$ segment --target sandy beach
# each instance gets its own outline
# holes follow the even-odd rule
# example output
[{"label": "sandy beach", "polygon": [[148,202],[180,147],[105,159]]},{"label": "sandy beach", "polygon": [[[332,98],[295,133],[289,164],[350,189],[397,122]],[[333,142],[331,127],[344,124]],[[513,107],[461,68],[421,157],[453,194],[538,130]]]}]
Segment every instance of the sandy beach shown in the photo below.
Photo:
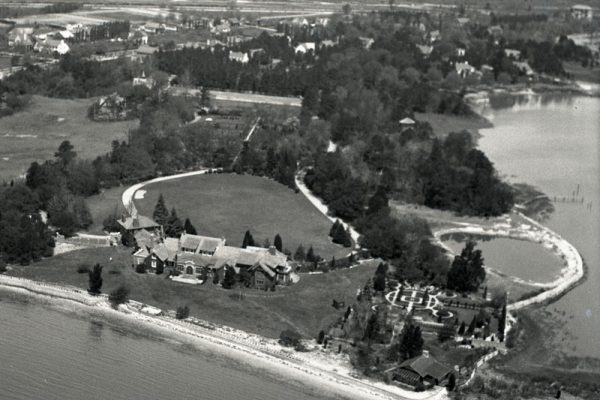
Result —
[{"label": "sandy beach", "polygon": [[181,321],[165,315],[157,316],[148,315],[142,312],[143,305],[135,301],[131,301],[115,310],[110,305],[106,295],[92,296],[83,290],[24,279],[0,275],[0,285],[3,290],[57,304],[65,308],[92,311],[110,319],[116,319],[139,327],[165,337],[176,337],[180,339],[245,364],[268,371],[283,380],[299,381],[322,391],[332,396],[350,399],[413,399],[422,400],[447,399],[446,390],[441,388],[431,391],[418,393],[409,391],[393,386],[354,377],[351,368],[315,350],[305,353],[300,353],[280,346],[274,341],[227,327],[217,326],[211,323],[191,318]]}]

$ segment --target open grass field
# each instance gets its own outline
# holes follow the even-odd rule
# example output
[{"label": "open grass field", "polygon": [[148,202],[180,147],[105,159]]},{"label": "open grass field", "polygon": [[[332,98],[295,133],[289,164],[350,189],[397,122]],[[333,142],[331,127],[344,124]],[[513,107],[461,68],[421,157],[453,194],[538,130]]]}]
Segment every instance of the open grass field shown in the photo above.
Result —
[{"label": "open grass field", "polygon": [[103,189],[99,194],[86,198],[86,202],[89,208],[94,223],[88,228],[87,232],[94,234],[103,234],[103,222],[106,217],[113,213],[116,207],[121,212],[125,212],[125,209],[122,203],[121,195],[126,188],[121,186],[108,189]]},{"label": "open grass field", "polygon": [[30,105],[23,111],[7,117],[0,118],[0,181],[14,178],[24,174],[31,163],[35,161],[43,161],[53,158],[56,150],[62,141],[70,140],[80,158],[88,159],[109,152],[112,140],[126,140],[128,130],[137,126],[137,120],[121,122],[93,122],[87,118],[87,110],[93,99],[77,100],[57,99],[38,96],[33,96]]},{"label": "open grass field", "polygon": [[209,282],[202,286],[179,283],[166,279],[164,275],[138,274],[131,267],[131,248],[112,247],[76,251],[49,258],[29,266],[16,266],[8,274],[43,281],[71,285],[88,289],[88,275],[77,273],[79,265],[93,266],[96,262],[104,266],[102,292],[107,293],[124,283],[131,291],[130,298],[151,305],[166,309],[174,309],[182,305],[188,305],[192,316],[271,337],[278,337],[281,330],[292,328],[307,337],[312,337],[342,314],[344,310],[336,310],[331,306],[333,298],[352,305],[357,291],[375,272],[376,265],[362,265],[356,268],[333,271],[327,274],[303,275],[297,284],[289,287],[278,288],[276,292],[266,292],[253,289],[242,289],[243,299],[239,299],[239,290],[225,290]]},{"label": "open grass field", "polygon": [[268,238],[272,244],[275,235],[279,233],[283,240],[283,246],[293,253],[299,244],[303,244],[306,249],[312,245],[316,253],[327,259],[333,256],[337,258],[347,255],[349,250],[331,242],[328,233],[332,224],[302,195],[272,180],[254,176],[230,174],[212,174],[195,176],[150,184],[142,189],[146,191],[144,198],[135,200],[138,210],[142,214],[151,216],[160,192],[164,195],[168,208],[175,207],[180,218],[189,217],[200,234],[219,237],[224,236],[230,245],[237,246],[241,245],[245,231],[250,230],[256,242],[260,245]]}]

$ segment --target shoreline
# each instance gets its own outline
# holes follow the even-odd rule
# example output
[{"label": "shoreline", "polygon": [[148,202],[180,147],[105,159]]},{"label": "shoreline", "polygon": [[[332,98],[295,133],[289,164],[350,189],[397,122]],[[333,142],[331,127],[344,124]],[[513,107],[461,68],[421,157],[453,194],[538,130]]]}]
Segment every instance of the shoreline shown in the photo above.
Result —
[{"label": "shoreline", "polygon": [[574,246],[553,231],[521,213],[517,214],[529,223],[516,227],[501,223],[488,227],[471,223],[455,227],[438,229],[433,232],[436,243],[453,254],[451,250],[442,243],[441,236],[458,233],[469,235],[477,235],[507,238],[517,240],[525,240],[541,245],[563,260],[565,264],[557,278],[549,283],[540,283],[532,282],[511,276],[514,281],[547,289],[532,297],[511,303],[507,307],[509,311],[515,311],[536,304],[541,304],[555,299],[563,295],[585,278],[585,270],[582,257]]},{"label": "shoreline", "polygon": [[281,377],[306,382],[315,389],[324,390],[335,397],[341,395],[349,399],[386,399],[439,400],[447,398],[445,388],[440,388],[427,392],[411,392],[392,385],[353,377],[351,370],[338,363],[325,364],[323,357],[313,352],[299,353],[273,344],[274,341],[227,327],[222,327],[206,322],[191,322],[197,320],[193,318],[182,321],[166,316],[151,316],[140,311],[143,305],[132,300],[115,310],[110,306],[106,295],[92,296],[85,291],[77,288],[44,283],[26,279],[0,275],[0,289],[38,299],[48,300],[52,303],[65,303],[69,309],[82,308],[88,311],[92,310],[108,318],[116,318],[131,323],[140,325],[145,329],[157,331],[167,337],[175,335],[184,340],[229,358],[235,359],[249,365],[257,366],[276,373]]}]

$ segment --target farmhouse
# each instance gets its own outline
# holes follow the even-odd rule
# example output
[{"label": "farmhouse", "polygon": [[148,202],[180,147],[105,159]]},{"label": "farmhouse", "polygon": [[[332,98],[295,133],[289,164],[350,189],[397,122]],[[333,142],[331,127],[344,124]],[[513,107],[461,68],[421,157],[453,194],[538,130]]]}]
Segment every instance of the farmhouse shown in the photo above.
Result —
[{"label": "farmhouse", "polygon": [[239,63],[245,64],[249,62],[249,58],[247,53],[232,51],[229,54],[229,59],[232,61],[241,62]]},{"label": "farmhouse", "polygon": [[45,40],[36,42],[34,46],[34,51],[40,52],[55,53],[62,55],[66,54],[70,51],[70,47],[66,44],[64,40],[59,40],[48,38]]},{"label": "farmhouse", "polygon": [[301,43],[297,46],[295,47],[294,52],[297,54],[304,54],[309,52],[310,51],[315,51],[316,46],[314,42],[304,42],[306,43]]},{"label": "farmhouse", "polygon": [[581,20],[587,20],[591,21],[593,18],[593,11],[592,7],[585,5],[573,5],[570,9],[571,15],[573,18]]},{"label": "farmhouse", "polygon": [[27,48],[31,48],[34,44],[32,40],[31,35],[33,34],[34,28],[30,27],[18,27],[20,28],[15,28],[11,30],[8,34],[8,45],[11,47],[20,46],[24,46]]}]

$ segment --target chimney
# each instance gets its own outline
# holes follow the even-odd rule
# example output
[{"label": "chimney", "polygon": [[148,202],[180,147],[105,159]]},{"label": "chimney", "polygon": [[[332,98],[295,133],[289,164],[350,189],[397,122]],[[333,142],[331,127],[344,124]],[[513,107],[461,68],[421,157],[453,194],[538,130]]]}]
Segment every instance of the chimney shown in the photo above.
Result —
[{"label": "chimney", "polygon": [[428,358],[429,358],[429,354],[430,355],[428,350],[422,350],[422,356]]},{"label": "chimney", "polygon": [[123,212],[121,219],[122,222],[124,223],[126,220],[126,216]]},{"label": "chimney", "polygon": [[268,250],[269,254],[274,255],[276,255],[277,250],[276,249],[274,246],[270,246]]}]

